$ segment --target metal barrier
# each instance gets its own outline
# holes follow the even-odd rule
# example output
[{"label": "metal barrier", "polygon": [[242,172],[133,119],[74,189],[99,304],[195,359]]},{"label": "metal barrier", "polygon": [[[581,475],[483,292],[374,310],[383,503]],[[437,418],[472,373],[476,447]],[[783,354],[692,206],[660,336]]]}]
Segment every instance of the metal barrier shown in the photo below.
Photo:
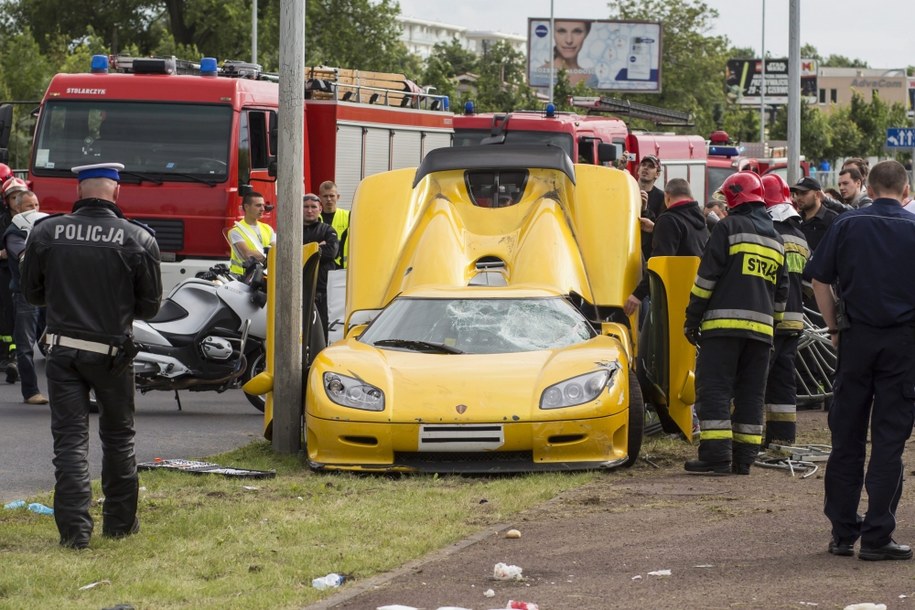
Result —
[{"label": "metal barrier", "polygon": [[805,307],[804,329],[800,338],[796,362],[797,406],[806,406],[822,402],[832,396],[837,359],[837,354],[825,326],[817,326],[812,320],[820,319],[818,313]]}]

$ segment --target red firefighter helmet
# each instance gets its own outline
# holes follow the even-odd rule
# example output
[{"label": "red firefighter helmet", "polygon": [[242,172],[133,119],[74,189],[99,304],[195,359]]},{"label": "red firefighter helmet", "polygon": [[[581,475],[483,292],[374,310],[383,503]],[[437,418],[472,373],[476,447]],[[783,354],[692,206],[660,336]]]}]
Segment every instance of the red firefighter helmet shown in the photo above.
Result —
[{"label": "red firefighter helmet", "polygon": [[13,173],[10,167],[6,164],[0,163],[0,186],[7,180],[12,177],[13,177]]},{"label": "red firefighter helmet", "polygon": [[756,202],[765,203],[764,191],[761,179],[757,174],[749,171],[742,171],[733,174],[725,180],[719,190],[723,193],[726,201],[729,208],[734,208],[745,203],[752,202]]},{"label": "red firefighter helmet", "polygon": [[776,205],[784,203],[792,204],[789,186],[782,177],[776,174],[767,174],[762,177],[762,181],[764,192],[765,203],[767,208]]}]

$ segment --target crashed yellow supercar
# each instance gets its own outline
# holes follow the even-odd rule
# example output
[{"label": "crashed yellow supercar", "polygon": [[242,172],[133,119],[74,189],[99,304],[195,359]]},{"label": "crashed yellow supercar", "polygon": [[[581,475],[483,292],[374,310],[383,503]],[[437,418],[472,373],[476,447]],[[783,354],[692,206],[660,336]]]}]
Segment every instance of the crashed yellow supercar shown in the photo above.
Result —
[{"label": "crashed yellow supercar", "polygon": [[[312,468],[383,471],[488,472],[588,469],[630,465],[639,457],[644,417],[642,393],[634,371],[637,353],[633,321],[621,309],[640,279],[639,187],[627,173],[607,167],[573,164],[558,147],[483,146],[432,150],[418,169],[394,170],[362,181],[353,203],[346,301],[346,338],[320,352],[311,364],[305,391],[305,437],[309,464]],[[667,417],[690,438],[694,352],[682,337],[682,316],[698,260],[652,260],[653,321],[643,339],[643,385]]]}]

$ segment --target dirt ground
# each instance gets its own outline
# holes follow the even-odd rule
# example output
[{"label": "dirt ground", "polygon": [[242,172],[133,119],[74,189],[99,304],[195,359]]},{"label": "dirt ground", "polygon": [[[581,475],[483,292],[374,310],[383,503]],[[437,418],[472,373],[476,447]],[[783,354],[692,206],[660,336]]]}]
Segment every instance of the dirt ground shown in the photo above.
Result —
[{"label": "dirt ground", "polygon": [[[492,529],[393,572],[372,579],[347,583],[339,592],[307,610],[339,608],[366,610],[397,604],[429,610],[450,607],[484,610],[507,607],[508,600],[534,602],[543,610],[589,610],[659,608],[843,608],[854,603],[883,603],[890,609],[915,608],[915,562],[868,562],[826,553],[830,527],[822,512],[823,470],[804,480],[781,470],[754,469],[750,476],[704,476],[684,473],[681,464],[668,459],[655,468],[642,460],[633,469],[610,472],[594,483],[562,495],[519,516],[517,520]],[[915,498],[911,489],[904,493],[897,518],[896,540],[915,544]],[[500,562],[522,567],[524,579],[518,583],[493,580],[493,566]],[[826,413],[819,411],[799,412],[799,429],[826,429]],[[913,457],[907,454],[906,483],[911,486]],[[521,539],[507,539],[503,534],[510,528],[521,530]],[[668,569],[671,575],[649,574]]]}]

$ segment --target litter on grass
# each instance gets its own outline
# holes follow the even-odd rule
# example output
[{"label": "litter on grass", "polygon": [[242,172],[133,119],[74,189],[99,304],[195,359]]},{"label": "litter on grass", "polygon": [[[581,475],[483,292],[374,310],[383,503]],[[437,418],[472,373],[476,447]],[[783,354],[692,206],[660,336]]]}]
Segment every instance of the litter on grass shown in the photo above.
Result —
[{"label": "litter on grass", "polygon": [[493,578],[500,581],[523,580],[522,572],[523,570],[521,567],[513,565],[509,565],[500,562],[494,565]]},{"label": "litter on grass", "polygon": [[137,470],[155,470],[159,469],[174,470],[195,474],[218,474],[229,477],[251,478],[256,479],[275,478],[276,470],[257,470],[222,466],[214,463],[199,461],[179,459],[170,459],[156,458],[151,462],[137,463]]}]

